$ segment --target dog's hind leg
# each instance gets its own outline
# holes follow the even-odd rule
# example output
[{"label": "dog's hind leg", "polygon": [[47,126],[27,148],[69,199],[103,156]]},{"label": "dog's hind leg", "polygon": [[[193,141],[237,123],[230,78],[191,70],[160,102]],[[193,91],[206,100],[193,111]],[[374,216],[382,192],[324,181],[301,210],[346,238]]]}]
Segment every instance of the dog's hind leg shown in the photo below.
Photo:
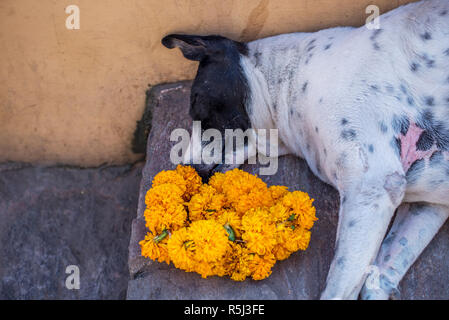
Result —
[{"label": "dog's hind leg", "polygon": [[449,208],[443,206],[420,203],[413,203],[411,204],[402,204],[399,208],[391,229],[383,242],[381,249],[376,260],[375,268],[371,268],[371,273],[368,277],[362,290],[361,295],[361,299],[387,299],[392,295],[398,293],[397,286],[409,268],[415,261],[444,223],[449,215]]}]

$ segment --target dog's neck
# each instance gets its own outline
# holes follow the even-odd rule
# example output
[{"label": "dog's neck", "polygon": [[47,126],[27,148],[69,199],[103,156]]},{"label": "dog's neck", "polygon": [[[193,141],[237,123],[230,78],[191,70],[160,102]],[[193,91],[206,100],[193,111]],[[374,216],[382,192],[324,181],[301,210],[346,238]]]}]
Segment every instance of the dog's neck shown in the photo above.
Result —
[{"label": "dog's neck", "polygon": [[[248,43],[248,55],[241,58],[241,64],[248,81],[249,95],[246,105],[246,109],[253,128],[278,129],[280,140],[286,145],[290,152],[304,158],[308,143],[307,136],[310,128],[306,128],[309,122],[300,120],[307,119],[308,109],[310,105],[307,88],[308,84],[307,77],[312,74],[314,66],[313,61],[314,50],[317,45],[317,39],[316,34],[304,33],[295,33],[258,40]],[[288,130],[294,121],[295,130]],[[323,47],[323,39],[319,43]],[[298,135],[304,137],[298,140]]]}]

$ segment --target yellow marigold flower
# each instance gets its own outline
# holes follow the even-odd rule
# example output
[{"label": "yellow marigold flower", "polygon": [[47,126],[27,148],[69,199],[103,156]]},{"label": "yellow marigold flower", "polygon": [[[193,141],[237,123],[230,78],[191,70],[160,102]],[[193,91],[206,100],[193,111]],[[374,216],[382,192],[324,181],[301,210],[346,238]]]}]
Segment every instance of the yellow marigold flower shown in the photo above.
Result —
[{"label": "yellow marigold flower", "polygon": [[167,248],[167,236],[162,240],[158,242],[154,242],[156,237],[153,234],[147,233],[144,240],[140,241],[139,244],[141,246],[142,256],[150,258],[154,261],[158,260],[160,262],[166,262],[168,265],[170,262],[170,260]]},{"label": "yellow marigold flower", "polygon": [[207,219],[216,217],[223,208],[225,204],[225,198],[223,194],[218,194],[214,188],[207,185],[203,185],[200,189],[200,193],[194,195],[188,204],[189,213],[189,217],[190,221],[194,221],[203,219]]},{"label": "yellow marigold flower", "polygon": [[223,191],[223,184],[224,184],[226,179],[225,174],[224,174],[220,172],[216,172],[209,180],[208,184],[214,188],[215,188],[218,193],[222,193]]},{"label": "yellow marigold flower", "polygon": [[255,280],[261,280],[266,278],[270,275],[272,271],[271,270],[274,265],[276,261],[276,259],[274,255],[270,253],[262,256],[258,255],[253,255],[253,256],[250,262],[249,267],[252,274],[252,278]]},{"label": "yellow marigold flower", "polygon": [[232,228],[235,233],[236,237],[240,238],[241,236],[242,228],[241,219],[239,215],[234,211],[230,210],[223,210],[221,214],[217,216],[216,220],[223,226],[227,224]]},{"label": "yellow marigold flower", "polygon": [[186,190],[184,194],[184,200],[189,201],[192,196],[197,193],[202,185],[202,180],[200,176],[198,174],[195,169],[190,166],[186,166],[178,165],[176,169],[177,173],[182,176],[186,183]]},{"label": "yellow marigold flower", "polygon": [[292,252],[285,248],[284,244],[283,243],[281,244],[277,244],[273,249],[273,253],[276,259],[280,261],[287,259],[291,254]]},{"label": "yellow marigold flower", "polygon": [[312,204],[314,200],[309,197],[308,194],[300,191],[295,191],[285,195],[281,200],[283,205],[291,210],[291,213],[295,215],[294,220],[296,225],[298,225],[306,229],[311,229],[314,223],[317,219],[315,215],[315,208]]},{"label": "yellow marigold flower", "polygon": [[176,171],[172,170],[167,170],[169,171],[162,171],[160,172],[153,178],[152,185],[153,188],[160,185],[165,184],[171,184],[175,185],[180,188],[180,189],[183,194],[185,193],[187,188],[187,184],[183,176]]},{"label": "yellow marigold flower", "polygon": [[224,227],[214,220],[200,220],[192,223],[189,228],[189,235],[195,246],[195,260],[199,261],[212,262],[222,259],[229,247],[228,239],[228,235]]},{"label": "yellow marigold flower", "polygon": [[280,199],[285,195],[288,193],[288,187],[284,186],[272,185],[274,186],[272,186],[268,188],[274,201],[276,201]]},{"label": "yellow marigold flower", "polygon": [[189,235],[187,228],[183,228],[174,232],[169,239],[167,245],[168,253],[172,261],[176,268],[182,269],[189,272],[193,271],[195,262],[194,257],[194,244]]},{"label": "yellow marigold flower", "polygon": [[285,246],[289,251],[294,252],[300,250],[306,250],[309,244],[311,236],[311,232],[310,231],[303,228],[297,228],[293,229],[292,236],[289,240],[285,242]]},{"label": "yellow marigold flower", "polygon": [[243,281],[252,274],[249,267],[251,258],[253,254],[249,253],[248,249],[242,247],[242,246],[235,244],[231,244],[232,249],[231,253],[226,261],[227,274],[230,275],[231,279],[235,281]]},{"label": "yellow marigold flower", "polygon": [[247,248],[252,252],[262,255],[270,253],[273,248],[276,244],[276,229],[273,218],[270,214],[268,210],[257,208],[259,209],[252,209],[245,214],[242,219],[242,229],[243,231],[242,238],[246,243]]},{"label": "yellow marigold flower", "polygon": [[271,197],[271,193],[269,192],[266,184],[258,177],[238,169],[234,169],[225,173],[225,177],[221,187],[229,203],[234,207],[237,212],[242,215],[250,209],[272,205],[273,201]]},{"label": "yellow marigold flower", "polygon": [[157,185],[149,189],[145,197],[145,202],[147,206],[151,206],[158,205],[166,206],[175,203],[180,203],[180,204],[184,202],[182,198],[183,192],[181,188],[174,184],[166,183],[164,184]]},{"label": "yellow marigold flower", "polygon": [[144,216],[146,221],[146,225],[152,233],[157,234],[161,233],[165,228],[171,231],[175,231],[184,226],[185,226],[187,218],[187,213],[184,206],[182,204],[172,203],[164,206],[160,205],[148,206],[144,212]]}]

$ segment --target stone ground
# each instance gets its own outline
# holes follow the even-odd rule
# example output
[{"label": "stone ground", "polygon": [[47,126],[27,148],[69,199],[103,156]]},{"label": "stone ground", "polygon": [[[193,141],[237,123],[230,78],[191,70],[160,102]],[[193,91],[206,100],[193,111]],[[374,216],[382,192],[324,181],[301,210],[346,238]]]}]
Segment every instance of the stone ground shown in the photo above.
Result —
[{"label": "stone ground", "polygon": [[[35,167],[23,164],[7,163],[0,166],[0,299],[125,299],[129,276],[127,263],[128,247],[132,219],[136,212],[142,164],[131,166],[84,169],[61,167]],[[66,269],[68,265],[78,265],[80,272],[80,290],[69,290],[65,287]]]},{"label": "stone ground", "polygon": [[[143,212],[145,208],[144,195],[151,185],[154,175],[160,171],[174,168],[169,159],[170,148],[177,142],[169,142],[170,133],[176,128],[191,128],[191,121],[188,113],[190,86],[189,81],[158,86],[153,88],[147,110],[152,116],[152,126],[147,144],[147,161],[143,169],[137,215],[132,224],[132,232],[129,250],[129,262],[130,278],[127,294],[127,299],[316,299],[324,288],[326,276],[333,254],[338,212],[338,193],[331,187],[318,180],[307,167],[304,161],[291,156],[279,158],[279,171],[275,176],[262,177],[269,185],[276,184],[287,185],[292,190],[302,190],[308,192],[315,200],[318,219],[312,231],[312,238],[309,248],[304,252],[297,252],[288,259],[278,263],[274,266],[272,275],[267,279],[260,281],[247,280],[241,283],[232,281],[226,278],[213,277],[203,280],[198,274],[188,273],[160,263],[150,261],[141,257],[138,242],[143,239],[146,232]],[[407,274],[400,287],[403,299],[449,299],[449,223],[447,223]],[[246,165],[242,168],[253,173],[258,173],[258,167]]]}]

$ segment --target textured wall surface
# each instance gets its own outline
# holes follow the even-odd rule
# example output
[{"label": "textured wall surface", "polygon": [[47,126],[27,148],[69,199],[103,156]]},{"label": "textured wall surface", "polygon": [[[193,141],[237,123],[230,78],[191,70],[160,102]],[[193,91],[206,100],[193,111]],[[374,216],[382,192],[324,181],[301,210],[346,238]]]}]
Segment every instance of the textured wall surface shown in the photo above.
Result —
[{"label": "textured wall surface", "polygon": [[[367,17],[365,9],[368,4],[378,4],[382,13],[411,0],[265,0],[194,0],[190,1],[170,0],[163,1],[153,0],[1,0],[0,5],[0,103],[0,162],[7,160],[46,163],[62,163],[86,166],[94,166],[106,163],[119,164],[136,160],[139,156],[132,153],[131,144],[136,122],[142,116],[146,87],[150,84],[193,78],[197,63],[185,61],[177,50],[169,51],[159,43],[164,35],[174,32],[205,34],[217,33],[239,40],[249,40],[281,33],[299,31],[314,31],[324,28],[342,25],[362,25]],[[65,7],[74,3],[80,7],[81,30],[67,30]]]}]

